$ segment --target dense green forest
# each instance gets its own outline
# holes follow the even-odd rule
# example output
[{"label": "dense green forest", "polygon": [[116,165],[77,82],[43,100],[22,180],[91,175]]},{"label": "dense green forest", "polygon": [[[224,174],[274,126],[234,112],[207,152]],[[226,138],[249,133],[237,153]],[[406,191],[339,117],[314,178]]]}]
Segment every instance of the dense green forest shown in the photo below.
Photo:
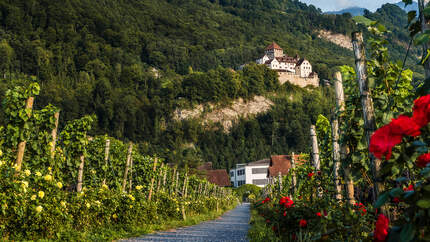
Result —
[{"label": "dense green forest", "polygon": [[[278,86],[275,73],[262,66],[250,65],[241,72],[232,70],[259,57],[268,44],[275,40],[290,55],[298,54],[309,59],[322,79],[330,79],[336,66],[353,63],[352,52],[317,37],[316,31],[323,29],[348,35],[353,31],[364,27],[355,23],[349,14],[337,15],[325,15],[318,9],[295,0],[144,0],[97,1],[83,0],[70,1],[26,0],[0,0],[0,73],[3,80],[0,84],[1,96],[8,87],[29,78],[38,80],[42,91],[35,104],[38,108],[51,103],[61,109],[61,122],[80,117],[84,114],[96,114],[98,118],[94,133],[106,133],[118,138],[142,143],[143,152],[160,155],[170,162],[194,163],[202,160],[214,162],[215,167],[223,167],[266,157],[272,153],[305,152],[309,148],[304,135],[318,114],[329,114],[331,105],[331,91],[326,87],[308,91],[288,85]],[[178,108],[209,102],[226,104],[239,97],[247,99],[255,95],[272,96],[276,104],[273,110],[254,119],[237,121],[230,134],[223,133],[222,129],[203,127],[196,121],[175,122],[171,114]],[[405,54],[404,42],[395,43],[394,54],[399,57]],[[196,144],[192,147],[184,145],[190,143]],[[295,101],[289,100],[292,94]]]}]

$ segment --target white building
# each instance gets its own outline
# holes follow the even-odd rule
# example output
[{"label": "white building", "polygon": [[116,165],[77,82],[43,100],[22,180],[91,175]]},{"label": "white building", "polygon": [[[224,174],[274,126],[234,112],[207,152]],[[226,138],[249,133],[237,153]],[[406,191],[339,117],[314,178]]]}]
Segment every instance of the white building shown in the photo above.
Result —
[{"label": "white building", "polygon": [[302,78],[307,78],[316,75],[312,70],[312,66],[308,60],[301,58],[297,55],[295,57],[291,57],[285,54],[284,53],[282,48],[274,42],[272,44],[266,47],[264,56],[257,60],[256,61],[257,64],[265,64],[269,68],[275,70],[279,72],[288,72],[298,76]]},{"label": "white building", "polygon": [[268,184],[269,180],[267,177],[269,165],[270,163],[270,159],[265,159],[263,160],[257,161],[246,164],[237,164],[236,167],[230,170],[230,177],[232,185],[236,187],[246,184],[253,184],[258,186],[263,187]]}]

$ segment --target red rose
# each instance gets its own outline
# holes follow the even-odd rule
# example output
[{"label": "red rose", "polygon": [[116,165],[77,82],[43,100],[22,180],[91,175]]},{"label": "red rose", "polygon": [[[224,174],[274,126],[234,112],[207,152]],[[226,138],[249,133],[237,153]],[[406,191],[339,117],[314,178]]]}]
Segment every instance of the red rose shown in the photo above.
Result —
[{"label": "red rose", "polygon": [[307,226],[307,221],[303,219],[302,218],[299,222],[300,227],[302,227],[303,228]]},{"label": "red rose", "polygon": [[311,177],[315,174],[312,172],[310,173],[308,173],[308,178],[313,178]]},{"label": "red rose", "polygon": [[287,215],[286,210],[283,214],[284,217]]},{"label": "red rose", "polygon": [[414,187],[413,184],[410,184],[408,187],[403,189],[405,191],[414,191]]},{"label": "red rose", "polygon": [[285,208],[289,208],[293,206],[294,203],[293,200],[292,200],[288,197],[282,197],[280,200],[279,204],[282,205],[284,205]]},{"label": "red rose", "polygon": [[416,165],[421,168],[423,168],[427,166],[430,162],[430,153],[427,153],[422,155],[417,158]]},{"label": "red rose", "polygon": [[319,212],[318,212],[315,214],[319,217],[321,217],[323,215]]},{"label": "red rose", "polygon": [[266,199],[262,201],[263,204],[269,202],[270,200],[269,196],[268,198],[267,196]]},{"label": "red rose", "polygon": [[317,174],[320,175],[321,175],[321,171],[318,171]]},{"label": "red rose", "polygon": [[414,101],[413,114],[413,118],[416,124],[417,124],[421,127],[425,126],[429,123],[430,119],[430,95],[426,95]]},{"label": "red rose", "polygon": [[277,230],[276,226],[272,226],[272,229],[275,233]]},{"label": "red rose", "polygon": [[399,203],[400,201],[401,200],[397,197],[395,197],[391,200],[395,203]]},{"label": "red rose", "polygon": [[407,116],[403,115],[402,115],[397,118],[398,119],[393,119],[390,124],[391,132],[396,135],[399,135],[406,136],[406,135],[415,137],[420,135],[421,133],[420,129],[421,127],[411,118]]},{"label": "red rose", "polygon": [[386,160],[389,160],[391,156],[392,148],[398,144],[401,143],[402,139],[402,135],[394,134],[392,133],[391,129],[390,124],[382,127],[377,130],[371,137],[369,151],[374,154],[374,156],[380,159],[385,155]]},{"label": "red rose", "polygon": [[266,223],[270,223],[270,220],[268,219],[267,218]]},{"label": "red rose", "polygon": [[297,237],[296,238],[296,234],[292,234],[292,240],[295,241]]},{"label": "red rose", "polygon": [[374,234],[374,240],[378,242],[380,242],[385,241],[388,235],[389,223],[389,221],[387,217],[386,217],[382,214],[380,214],[377,219]]},{"label": "red rose", "polygon": [[329,215],[328,214],[326,210],[323,211],[324,215],[325,216]]}]

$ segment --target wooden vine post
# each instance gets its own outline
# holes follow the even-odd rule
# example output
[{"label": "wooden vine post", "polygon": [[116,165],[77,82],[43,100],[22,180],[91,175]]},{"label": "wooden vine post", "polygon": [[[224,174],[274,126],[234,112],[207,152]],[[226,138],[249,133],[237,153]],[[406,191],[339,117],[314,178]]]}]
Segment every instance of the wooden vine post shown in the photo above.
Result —
[{"label": "wooden vine post", "polygon": [[[333,171],[334,181],[336,192],[336,198],[338,201],[342,200],[342,195],[340,174],[341,160],[341,154],[339,140],[341,133],[339,129],[339,122],[343,123],[340,116],[345,110],[344,94],[343,89],[342,76],[340,72],[336,72],[335,75],[334,85],[336,100],[336,109],[337,111],[333,120],[332,121],[332,135],[333,153],[334,167]],[[351,180],[346,177],[348,181]],[[350,191],[348,188],[348,195]],[[354,194],[354,191],[351,192]]]},{"label": "wooden vine post", "polygon": [[172,178],[171,180],[171,184],[170,188],[171,186],[171,191],[172,193],[175,192],[176,182],[176,172],[177,168],[175,165],[173,172]]},{"label": "wooden vine post", "polygon": [[176,173],[175,188],[175,195],[179,194],[178,193],[179,179],[179,172]]},{"label": "wooden vine post", "polygon": [[160,167],[160,171],[158,175],[158,178],[157,181],[158,179],[156,192],[157,194],[160,190],[161,184],[161,182],[163,171],[164,163],[162,163]]},{"label": "wooden vine post", "polygon": [[319,151],[318,142],[317,138],[316,129],[315,125],[311,125],[310,130],[311,139],[312,145],[312,154],[313,164],[316,170],[320,170],[320,166]]},{"label": "wooden vine post", "polygon": [[182,195],[184,199],[184,201],[182,204],[182,212],[183,220],[186,220],[186,215],[184,202],[185,202],[185,198],[187,197],[187,186],[188,180],[187,173],[185,173],[184,183],[183,184]]},{"label": "wooden vine post", "polygon": [[127,157],[125,169],[124,174],[122,186],[122,192],[125,192],[126,190],[126,188],[128,173],[131,161],[132,155],[133,143],[131,142],[130,141],[129,145]]},{"label": "wooden vine post", "polygon": [[[106,170],[107,169],[108,165],[109,156],[110,148],[110,139],[106,139],[105,150],[105,167]],[[107,170],[106,171],[105,169],[104,175],[103,184],[104,185],[106,184]]]},{"label": "wooden vine post", "polygon": [[[26,146],[26,140],[21,140],[23,141],[19,142],[18,147],[16,163],[15,174],[18,174],[19,171],[21,171],[24,154]],[[34,97],[29,97],[26,101],[26,105],[25,109],[28,110],[29,110],[28,115],[29,119],[31,117],[33,106],[34,101]]]},{"label": "wooden vine post", "polygon": [[77,186],[76,188],[77,192],[81,192],[82,191],[83,181],[83,176],[85,160],[85,156],[81,154],[80,159],[81,162],[78,169],[78,175]]},{"label": "wooden vine post", "polygon": [[[150,201],[151,199],[153,190],[155,177],[153,176],[151,179],[151,184],[148,196],[148,200]],[[155,173],[158,159],[157,156],[154,161],[153,172],[154,173]]]},{"label": "wooden vine post", "polygon": [[[296,177],[295,173],[293,173],[292,178],[292,191],[294,195],[295,190],[296,182],[297,184]],[[291,167],[294,171],[295,167],[295,154],[296,153],[292,152],[291,159]]]},{"label": "wooden vine post", "polygon": [[131,194],[132,190],[132,180],[133,174],[132,176],[133,170],[133,159],[131,156],[130,163],[130,170],[129,185],[129,191]]},{"label": "wooden vine post", "polygon": [[59,121],[59,117],[60,113],[58,112],[57,111],[54,115],[55,121],[55,126],[51,133],[52,138],[51,149],[51,159],[54,159],[55,155],[55,151],[56,145],[57,136]]},{"label": "wooden vine post", "polygon": [[[363,112],[364,126],[367,143],[370,146],[370,140],[371,136],[376,130],[375,116],[372,97],[368,82],[368,77],[365,56],[365,47],[363,41],[363,37],[361,32],[353,32],[352,35],[352,41],[355,59],[357,78],[358,83],[361,96],[361,101]],[[382,184],[379,180],[380,178],[380,174],[381,160],[378,159],[369,151],[370,162],[372,171],[374,185],[373,188],[373,199],[375,202],[377,197],[383,188]]]},{"label": "wooden vine post", "polygon": [[282,176],[280,171],[279,170],[278,176],[279,190],[279,194],[281,194],[282,190]]}]

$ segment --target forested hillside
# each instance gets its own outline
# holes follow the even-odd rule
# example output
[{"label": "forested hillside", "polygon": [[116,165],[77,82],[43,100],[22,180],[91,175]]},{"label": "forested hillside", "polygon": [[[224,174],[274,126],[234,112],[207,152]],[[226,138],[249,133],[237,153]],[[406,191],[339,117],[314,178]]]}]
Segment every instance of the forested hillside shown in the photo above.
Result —
[{"label": "forested hillside", "polygon": [[[276,73],[260,66],[252,65],[241,71],[229,70],[260,57],[265,46],[275,40],[290,55],[298,54],[309,59],[322,79],[330,79],[336,66],[352,62],[352,52],[318,38],[317,30],[324,29],[347,35],[359,28],[348,14],[340,15],[324,15],[317,9],[294,0],[266,0],[262,1],[228,0],[165,0],[121,1],[105,0],[101,1],[79,0],[54,1],[42,0],[0,0],[0,71],[4,80],[0,83],[1,96],[6,88],[25,81],[30,76],[41,84],[42,91],[35,104],[40,107],[51,103],[61,108],[61,120],[65,121],[80,117],[84,114],[97,114],[98,122],[94,132],[108,134],[124,140],[131,140],[145,144],[143,152],[160,154],[171,162],[212,161],[216,167],[263,158],[273,153],[299,152],[307,150],[307,141],[300,137],[302,133],[307,133],[309,125],[319,113],[329,113],[331,98],[327,88],[307,92],[290,86],[279,87],[276,81]],[[189,107],[197,103],[213,102],[225,105],[238,97],[249,98],[255,95],[268,95],[277,92],[274,110],[255,119],[239,121],[230,134],[221,133],[221,129],[202,127],[195,121],[174,122],[172,118],[173,111],[179,107]]]}]

